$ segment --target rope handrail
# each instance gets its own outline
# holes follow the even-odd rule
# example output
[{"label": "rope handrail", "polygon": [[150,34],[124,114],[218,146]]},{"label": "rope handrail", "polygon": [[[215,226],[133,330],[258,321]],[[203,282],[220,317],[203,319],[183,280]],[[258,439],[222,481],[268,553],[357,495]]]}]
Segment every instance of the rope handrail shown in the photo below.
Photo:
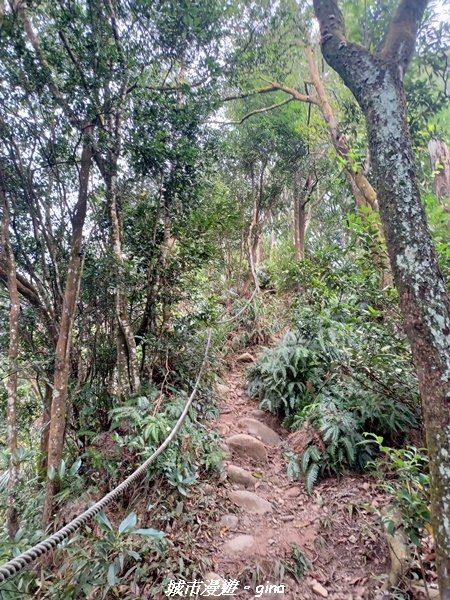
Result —
[{"label": "rope handrail", "polygon": [[226,319],[222,319],[219,324],[224,324],[232,322],[238,318],[250,305],[252,301],[259,289],[255,287],[255,288],[252,294],[244,306],[237,314],[230,318]]},{"label": "rope handrail", "polygon": [[211,340],[212,330],[209,329],[206,342],[204,357],[194,387],[178,420],[167,438],[145,462],[120,484],[95,504],[51,536],[36,545],[0,567],[0,583],[17,574],[26,566],[50,551],[65,539],[73,534],[78,529],[89,521],[111,502],[117,498],[142,476],[150,464],[165,450],[175,437],[181,427],[196,394],[207,360]]}]

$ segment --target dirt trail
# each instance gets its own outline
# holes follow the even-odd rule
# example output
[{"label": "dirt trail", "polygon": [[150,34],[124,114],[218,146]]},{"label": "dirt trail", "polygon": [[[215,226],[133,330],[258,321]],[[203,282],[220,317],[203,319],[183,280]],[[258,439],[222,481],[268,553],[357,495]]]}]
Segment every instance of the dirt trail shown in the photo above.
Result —
[{"label": "dirt trail", "polygon": [[[387,572],[386,558],[387,550],[374,514],[367,507],[379,508],[384,499],[378,494],[368,476],[347,476],[338,481],[333,478],[318,484],[310,497],[306,492],[303,483],[288,480],[283,452],[286,448],[287,432],[281,428],[277,418],[257,408],[257,403],[248,397],[244,389],[246,365],[237,361],[223,379],[225,386],[219,386],[221,392],[220,417],[213,426],[223,440],[224,449],[229,453],[225,463],[227,477],[221,492],[230,511],[222,515],[215,542],[214,573],[226,580],[239,579],[240,583],[233,598],[293,599],[328,598],[335,600],[360,600],[372,597],[375,589],[381,586],[379,576]],[[284,585],[284,592],[281,587],[268,593],[268,585]],[[296,578],[294,573],[300,574],[305,566],[306,575]]]}]

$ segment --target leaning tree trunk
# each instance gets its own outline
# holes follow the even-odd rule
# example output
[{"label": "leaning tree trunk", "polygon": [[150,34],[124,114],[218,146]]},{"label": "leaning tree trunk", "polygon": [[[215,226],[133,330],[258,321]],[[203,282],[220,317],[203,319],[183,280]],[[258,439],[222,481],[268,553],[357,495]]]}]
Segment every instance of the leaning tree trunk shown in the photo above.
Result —
[{"label": "leaning tree trunk", "polygon": [[447,145],[444,141],[434,138],[429,141],[428,146],[431,164],[434,174],[434,184],[436,197],[440,201],[444,198],[450,199],[450,151]]},{"label": "leaning tree trunk", "polygon": [[437,567],[441,598],[450,600],[450,301],[428,226],[418,187],[415,164],[407,122],[407,111],[402,79],[413,53],[418,28],[426,6],[426,0],[401,0],[386,37],[385,45],[381,53],[375,56],[362,47],[349,41],[346,36],[344,19],[335,0],[314,0],[315,11],[320,24],[323,54],[326,60],[341,76],[359,103],[366,117],[369,144],[377,186],[379,207],[394,277],[418,376],[430,463],[431,483],[431,509],[437,554]]},{"label": "leaning tree trunk", "polygon": [[18,454],[17,425],[17,398],[18,376],[17,363],[19,348],[19,325],[20,303],[18,289],[14,254],[11,246],[9,230],[10,225],[9,210],[9,205],[4,186],[3,170],[0,166],[0,198],[3,210],[2,229],[2,254],[4,255],[7,267],[7,285],[10,299],[9,328],[8,371],[6,384],[7,394],[7,445],[11,455],[9,467],[8,496],[8,505],[6,514],[8,534],[12,542],[19,528],[16,504],[16,487],[19,481],[20,465]]},{"label": "leaning tree trunk", "polygon": [[83,147],[79,175],[79,186],[78,199],[72,220],[72,239],[63,304],[59,336],[56,347],[53,394],[48,441],[48,468],[43,516],[43,530],[48,526],[52,516],[54,495],[58,490],[58,485],[54,478],[49,476],[52,468],[57,470],[62,458],[66,423],[66,412],[70,366],[70,354],[72,343],[72,333],[78,299],[82,270],[82,238],[87,206],[89,177],[92,161],[92,154],[90,134],[90,129],[84,133]]}]

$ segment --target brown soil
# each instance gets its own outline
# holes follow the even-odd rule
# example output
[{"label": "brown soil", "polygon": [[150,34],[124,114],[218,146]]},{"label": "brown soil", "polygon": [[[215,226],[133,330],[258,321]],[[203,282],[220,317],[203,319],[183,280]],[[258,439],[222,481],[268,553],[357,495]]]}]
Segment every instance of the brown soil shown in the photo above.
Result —
[{"label": "brown soil", "polygon": [[[226,499],[229,490],[244,488],[228,481],[216,492],[224,498],[230,513],[237,515],[240,521],[234,530],[219,527],[214,541],[215,553],[213,557],[214,571],[226,580],[239,579],[240,585],[235,598],[305,599],[327,597],[333,600],[358,600],[374,597],[381,586],[388,571],[388,551],[376,513],[387,501],[376,488],[370,476],[349,474],[340,479],[330,478],[317,484],[311,496],[307,494],[301,481],[291,482],[286,475],[286,463],[283,453],[287,448],[288,433],[283,429],[275,416],[257,410],[257,403],[248,397],[244,388],[246,366],[236,362],[224,377],[222,382],[230,389],[222,395],[219,418],[213,426],[222,437],[226,448],[227,437],[242,432],[237,423],[243,417],[256,418],[275,430],[283,440],[279,447],[267,447],[268,465],[255,464],[251,459],[229,455],[225,463],[245,468],[258,478],[254,492],[271,503],[273,511],[262,515],[248,514]],[[229,559],[223,552],[223,545],[229,540],[243,534],[252,535],[257,542],[249,553]],[[309,563],[305,576],[296,578],[291,571],[302,570],[292,557],[295,546],[301,563],[301,554]],[[271,584],[284,584],[284,593],[262,594],[262,587],[255,596],[255,585],[266,586]]]}]

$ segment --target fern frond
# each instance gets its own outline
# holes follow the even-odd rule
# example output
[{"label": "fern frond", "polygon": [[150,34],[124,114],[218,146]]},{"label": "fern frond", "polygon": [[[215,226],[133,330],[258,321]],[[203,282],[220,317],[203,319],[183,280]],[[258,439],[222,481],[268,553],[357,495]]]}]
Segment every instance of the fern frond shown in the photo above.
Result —
[{"label": "fern frond", "polygon": [[351,467],[355,464],[356,456],[356,451],[354,443],[354,441],[347,437],[343,436],[340,440],[340,443],[344,446],[348,462]]},{"label": "fern frond", "polygon": [[305,484],[306,490],[308,494],[311,494],[312,490],[312,489],[318,478],[319,470],[319,466],[317,463],[313,463],[310,467],[306,475],[305,480]]},{"label": "fern frond", "polygon": [[304,474],[307,471],[310,461],[312,457],[312,450],[313,446],[309,446],[303,453],[301,463],[301,468]]}]

